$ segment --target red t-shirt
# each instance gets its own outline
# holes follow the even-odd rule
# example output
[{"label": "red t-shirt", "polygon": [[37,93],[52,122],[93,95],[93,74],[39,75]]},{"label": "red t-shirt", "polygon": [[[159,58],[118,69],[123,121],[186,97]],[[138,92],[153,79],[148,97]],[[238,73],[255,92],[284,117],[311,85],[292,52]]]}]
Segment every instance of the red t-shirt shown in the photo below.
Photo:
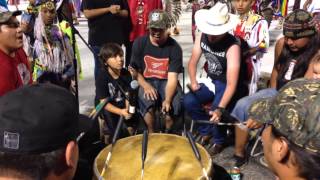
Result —
[{"label": "red t-shirt", "polygon": [[6,54],[2,51],[0,49],[0,96],[1,96],[10,91],[18,88],[24,85],[33,83],[32,82],[32,76],[28,62],[27,57],[23,49],[21,47],[20,49],[16,51],[14,59]]},{"label": "red t-shirt", "polygon": [[162,9],[162,0],[128,0],[128,4],[130,9],[130,15],[132,23],[132,29],[130,35],[130,41],[132,42],[138,37],[145,35],[147,32],[147,28],[148,16],[151,11],[155,9]]}]

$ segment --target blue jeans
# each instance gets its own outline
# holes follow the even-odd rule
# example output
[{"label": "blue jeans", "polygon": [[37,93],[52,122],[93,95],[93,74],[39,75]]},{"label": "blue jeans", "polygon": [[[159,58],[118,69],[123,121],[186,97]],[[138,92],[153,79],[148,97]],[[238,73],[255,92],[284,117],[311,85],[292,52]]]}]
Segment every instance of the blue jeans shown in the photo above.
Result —
[{"label": "blue jeans", "polygon": [[[139,103],[140,113],[143,115],[141,116],[145,116],[145,115],[151,107],[156,107],[160,105],[161,106],[165,98],[165,89],[167,84],[167,80],[164,80],[154,79],[152,80],[147,80],[148,84],[149,83],[157,90],[158,94],[158,100],[154,101],[152,100],[148,100],[144,98],[144,90],[141,86],[139,89]],[[178,84],[177,88],[171,103],[172,111],[171,109],[170,115],[176,116],[180,115],[181,111],[181,107],[183,95],[182,90],[180,85]]]},{"label": "blue jeans", "polygon": [[[207,112],[206,113],[204,109],[202,106],[207,103],[212,102],[212,105],[211,110],[215,110],[216,107],[218,107],[224,93],[226,87],[226,83],[217,80],[213,80],[212,82],[215,86],[215,93],[214,93],[208,89],[208,87],[201,83],[200,85],[200,89],[194,92],[190,92],[185,95],[184,100],[184,105],[185,109],[189,114],[193,120],[208,120],[211,118],[210,117]],[[214,143],[217,144],[222,144],[225,142],[226,132],[225,127],[219,127],[215,125],[199,125],[198,130],[201,135],[212,135],[214,138]]]},{"label": "blue jeans", "polygon": [[91,46],[94,52],[94,64],[95,62],[94,70],[94,74],[95,80],[97,76],[102,67],[102,65],[100,61],[98,56],[101,48],[100,46]]},{"label": "blue jeans", "polygon": [[279,92],[275,89],[271,88],[267,88],[259,91],[249,96],[244,97],[239,100],[233,110],[231,114],[231,116],[232,116],[241,122],[243,122],[247,121],[248,117],[248,111],[253,102],[254,102],[257,100],[264,98],[274,97]]}]

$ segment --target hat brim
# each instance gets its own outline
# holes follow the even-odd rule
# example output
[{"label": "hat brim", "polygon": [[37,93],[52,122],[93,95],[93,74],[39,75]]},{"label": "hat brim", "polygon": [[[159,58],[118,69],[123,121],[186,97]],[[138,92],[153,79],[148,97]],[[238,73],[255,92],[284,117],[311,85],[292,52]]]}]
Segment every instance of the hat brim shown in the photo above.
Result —
[{"label": "hat brim", "polygon": [[156,29],[160,29],[164,30],[170,28],[164,25],[149,25],[148,24],[147,29],[155,28]]},{"label": "hat brim", "polygon": [[12,16],[18,16],[22,14],[22,11],[18,10],[17,11],[13,11],[12,14]]},{"label": "hat brim", "polygon": [[17,10],[17,11],[10,12],[10,11],[5,12],[1,12],[4,14],[0,22],[0,23],[4,23],[8,21],[9,21],[12,16],[18,16],[22,14],[22,11]]},{"label": "hat brim", "polygon": [[271,115],[270,112],[270,106],[271,108],[273,98],[262,98],[264,99],[260,99],[251,104],[248,111],[248,117],[261,123],[263,123],[267,122],[272,121]]},{"label": "hat brim", "polygon": [[195,15],[195,21],[196,25],[201,32],[210,35],[220,35],[230,31],[235,28],[239,21],[239,19],[237,15],[229,14],[230,17],[228,22],[222,25],[217,26],[211,25],[207,22],[207,19],[210,18],[210,13],[209,15],[208,10],[199,10]]}]

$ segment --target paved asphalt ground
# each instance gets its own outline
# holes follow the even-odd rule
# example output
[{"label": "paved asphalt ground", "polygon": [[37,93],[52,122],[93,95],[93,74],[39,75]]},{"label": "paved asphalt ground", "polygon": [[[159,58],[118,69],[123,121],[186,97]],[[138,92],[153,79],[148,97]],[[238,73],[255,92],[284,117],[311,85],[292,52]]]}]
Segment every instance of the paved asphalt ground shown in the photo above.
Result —
[{"label": "paved asphalt ground", "polygon": [[[93,102],[95,90],[94,80],[93,73],[94,66],[93,55],[81,40],[77,36],[78,45],[80,50],[82,66],[83,70],[83,78],[79,82],[79,91],[80,107],[80,111],[85,112],[93,107]],[[183,50],[183,63],[185,68],[187,68],[187,64],[191,54],[193,43],[192,45],[191,30],[191,13],[189,9],[188,11],[184,11],[179,21],[178,26],[181,32],[179,36],[173,36],[180,44]],[[275,179],[271,172],[262,166],[258,163],[258,158],[251,158],[249,162],[241,168],[242,178],[244,180],[266,180]],[[270,74],[273,64],[273,57],[274,45],[275,41],[282,32],[276,28],[276,22],[273,22],[271,26],[270,31],[271,44],[267,54],[265,55],[263,60],[262,71],[267,74]],[[219,165],[223,166],[228,170],[231,166],[233,151],[234,147],[230,146],[221,153],[213,157],[213,161]],[[88,39],[88,29],[87,22],[85,18],[80,18],[80,24],[76,27],[79,31],[81,36],[86,40]],[[19,9],[22,9],[26,7],[26,4],[19,5]],[[187,72],[186,75],[186,83],[189,83],[189,78]],[[182,75],[180,75],[180,80],[182,80]],[[10,9],[15,9],[14,7],[10,7]]]}]

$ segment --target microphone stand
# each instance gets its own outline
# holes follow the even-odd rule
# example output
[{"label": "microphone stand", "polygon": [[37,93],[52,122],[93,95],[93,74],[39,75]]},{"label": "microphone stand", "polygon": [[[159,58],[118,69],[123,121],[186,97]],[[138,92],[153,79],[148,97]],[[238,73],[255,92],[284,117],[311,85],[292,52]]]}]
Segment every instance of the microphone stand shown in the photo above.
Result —
[{"label": "microphone stand", "polygon": [[96,54],[92,48],[86,41],[76,28],[75,28],[73,24],[71,25],[70,25],[72,29],[72,30],[74,33],[72,34],[77,34],[77,35],[87,47],[91,52],[93,55],[97,55]]},{"label": "microphone stand", "polygon": [[70,23],[70,24],[72,31],[72,40],[73,56],[73,64],[75,73],[74,77],[75,75],[75,93],[78,105],[78,109],[79,107],[79,97],[78,80],[78,72],[77,70],[78,66],[76,56],[76,44],[75,33],[73,24]]},{"label": "microphone stand", "polygon": [[78,65],[76,57],[76,41],[75,34],[77,34],[80,38],[93,54],[95,54],[92,48],[91,47],[84,39],[80,34],[79,32],[74,26],[73,22],[69,22],[68,20],[68,16],[61,11],[60,13],[61,17],[60,19],[58,16],[58,21],[60,22],[64,20],[68,22],[68,24],[71,28],[72,34],[71,32],[72,43],[73,53],[74,51],[73,59],[73,63],[75,74],[75,96],[77,100],[78,110],[79,112],[79,92],[78,73],[77,68],[78,70]]},{"label": "microphone stand", "polygon": [[113,147],[115,146],[119,133],[119,132],[124,120],[124,117],[122,116],[120,116],[119,121],[118,121],[116,129],[113,137],[111,146],[106,159],[105,162],[102,172],[99,178],[99,180],[103,180],[103,177],[107,168],[112,155]]},{"label": "microphone stand", "polygon": [[208,174],[207,173],[201,161],[201,156],[194,140],[191,133],[188,131],[186,131],[186,135],[188,139],[194,153],[197,159],[200,164],[202,171],[204,177],[208,180],[209,180]]},{"label": "microphone stand", "polygon": [[143,180],[144,176],[144,166],[146,158],[147,153],[148,139],[148,131],[146,130],[144,130],[143,134],[142,149],[142,163],[141,176],[141,180]]}]

